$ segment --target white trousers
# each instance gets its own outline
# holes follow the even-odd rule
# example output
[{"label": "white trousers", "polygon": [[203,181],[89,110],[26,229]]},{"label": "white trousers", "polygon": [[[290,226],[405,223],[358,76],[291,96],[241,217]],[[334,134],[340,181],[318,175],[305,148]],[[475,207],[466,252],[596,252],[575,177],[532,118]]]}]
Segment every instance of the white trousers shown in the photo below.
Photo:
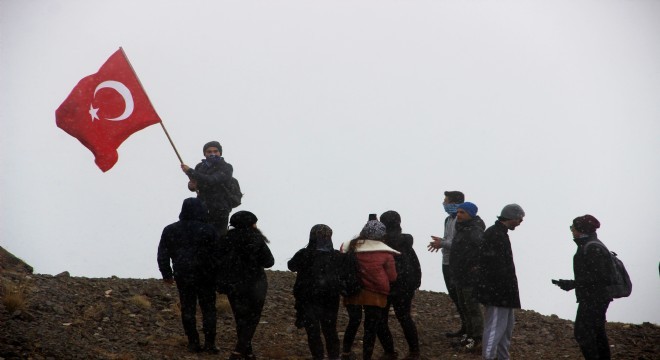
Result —
[{"label": "white trousers", "polygon": [[484,306],[484,328],[482,340],[482,353],[483,359],[510,360],[509,350],[514,324],[514,309],[510,308],[491,306]]}]

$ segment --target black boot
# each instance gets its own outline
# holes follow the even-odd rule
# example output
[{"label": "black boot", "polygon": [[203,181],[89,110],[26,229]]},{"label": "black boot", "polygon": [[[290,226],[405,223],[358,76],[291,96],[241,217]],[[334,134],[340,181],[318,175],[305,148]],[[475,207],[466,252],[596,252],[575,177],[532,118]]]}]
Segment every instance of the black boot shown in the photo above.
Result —
[{"label": "black boot", "polygon": [[207,333],[206,335],[205,333],[205,342],[202,351],[207,352],[211,354],[217,354],[221,351],[216,347],[215,342],[216,335],[211,333]]},{"label": "black boot", "polygon": [[188,337],[188,351],[191,352],[196,353],[201,352],[201,348],[199,340],[199,336],[195,336],[193,335]]}]

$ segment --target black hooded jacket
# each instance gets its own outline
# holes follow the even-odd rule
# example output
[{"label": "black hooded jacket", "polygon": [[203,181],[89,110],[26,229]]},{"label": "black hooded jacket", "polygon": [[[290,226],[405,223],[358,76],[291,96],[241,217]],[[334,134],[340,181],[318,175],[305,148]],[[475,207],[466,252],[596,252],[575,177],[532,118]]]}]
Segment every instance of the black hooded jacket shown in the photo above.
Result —
[{"label": "black hooded jacket", "polygon": [[585,247],[586,243],[593,240],[598,240],[596,234],[574,240],[578,247],[573,259],[573,264],[575,280],[575,290],[577,302],[594,302],[611,301],[607,288],[610,283],[613,269],[611,262],[610,255],[606,249],[600,246],[592,245]]},{"label": "black hooded jacket", "polygon": [[[200,200],[195,198],[189,198],[184,200],[178,222],[169,225],[164,228],[158,248],[157,259],[159,268],[164,280],[173,278],[177,281],[191,281],[208,280],[213,281],[219,256],[218,239],[215,228],[205,222],[208,215],[206,208]],[[170,259],[173,265],[173,271],[170,265]]]},{"label": "black hooded jacket", "polygon": [[483,234],[485,227],[483,220],[478,216],[469,220],[456,223],[456,232],[453,241],[450,260],[450,267],[455,284],[460,287],[472,287],[478,285],[478,276],[479,252],[483,238]]},{"label": "black hooded jacket", "polygon": [[521,308],[519,290],[511,246],[508,234],[508,228],[500,221],[496,221],[494,225],[488,228],[484,233],[484,237],[481,248],[479,260],[479,282],[477,290],[477,297],[480,303],[489,306],[493,306],[511,308]]},{"label": "black hooded jacket", "polygon": [[266,237],[256,228],[249,227],[247,228],[232,228],[228,232],[220,241],[221,262],[218,277],[219,282],[224,286],[245,287],[250,287],[257,281],[267,279],[264,268],[271,268],[274,264],[274,258],[268,246]]},{"label": "black hooded jacket", "polygon": [[216,161],[212,161],[205,159],[197,165],[194,170],[190,169],[187,173],[189,177],[197,182],[198,198],[202,200],[209,210],[213,213],[219,210],[231,210],[232,208],[227,199],[227,194],[224,186],[228,185],[233,175],[233,169],[232,165],[228,163],[220,156]]}]

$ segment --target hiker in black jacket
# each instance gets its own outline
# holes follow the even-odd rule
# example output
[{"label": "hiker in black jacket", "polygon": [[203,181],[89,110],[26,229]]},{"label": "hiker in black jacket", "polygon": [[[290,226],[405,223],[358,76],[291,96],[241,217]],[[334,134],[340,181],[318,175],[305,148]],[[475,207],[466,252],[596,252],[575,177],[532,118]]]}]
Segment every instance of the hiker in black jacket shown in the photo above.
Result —
[{"label": "hiker in black jacket", "polygon": [[484,239],[481,246],[479,260],[479,280],[477,290],[477,297],[480,303],[484,305],[484,324],[482,350],[483,359],[510,360],[509,349],[514,325],[514,309],[521,309],[518,284],[512,250],[508,230],[513,230],[522,223],[525,214],[522,208],[516,204],[509,204],[504,207],[496,222],[484,232]]},{"label": "hiker in black jacket", "polygon": [[340,343],[336,327],[340,298],[340,291],[338,278],[340,262],[340,252],[334,249],[332,241],[332,229],[326,225],[318,224],[311,228],[308,246],[298,251],[288,263],[288,269],[297,273],[296,279],[293,290],[295,300],[296,318],[296,326],[306,328],[309,348],[314,360],[324,360],[324,350],[321,336],[322,332],[326,342],[327,355],[329,359],[339,359],[340,351]]},{"label": "hiker in black jacket", "polygon": [[584,357],[589,360],[594,359],[602,360],[611,358],[609,345],[605,327],[607,310],[612,299],[607,290],[612,274],[611,259],[606,247],[587,243],[599,242],[596,231],[600,226],[599,221],[591,215],[584,215],[574,219],[570,227],[574,240],[578,247],[573,259],[574,280],[560,280],[555,283],[565,291],[575,290],[578,306],[574,329],[574,335]]},{"label": "hiker in black jacket", "polygon": [[[215,276],[219,255],[218,241],[217,234],[213,226],[205,223],[208,213],[202,202],[194,197],[184,200],[178,222],[171,224],[164,228],[158,248],[157,259],[159,269],[165,282],[171,284],[176,280],[181,306],[181,317],[184,331],[188,338],[188,349],[193,352],[200,352],[200,341],[196,326],[196,308],[198,300],[202,312],[205,341],[203,350],[213,353],[220,351],[215,347],[216,329],[216,307]],[[173,265],[173,271],[170,265],[170,259]]]},{"label": "hiker in black jacket", "polygon": [[466,333],[458,345],[468,351],[474,351],[481,340],[483,328],[483,315],[476,296],[476,288],[478,281],[479,250],[482,242],[485,225],[477,213],[478,209],[476,205],[470,202],[465,202],[458,207],[457,214],[456,233],[453,240],[450,262],[451,273],[456,287],[459,306],[465,317],[466,325]]},{"label": "hiker in black jacket", "polygon": [[228,201],[225,188],[231,180],[233,175],[233,169],[232,165],[226,162],[222,156],[222,147],[218,141],[213,141],[206,143],[203,147],[203,153],[205,158],[193,169],[182,163],[181,168],[185,174],[189,177],[188,190],[197,192],[197,196],[206,206],[209,212],[208,222],[214,226],[219,236],[223,236],[227,231],[229,217],[232,207]]},{"label": "hiker in black jacket", "polygon": [[268,284],[264,268],[271,268],[274,264],[274,258],[268,246],[269,241],[256,226],[257,218],[254,214],[248,211],[239,211],[232,215],[230,219],[231,228],[220,241],[221,262],[218,277],[221,291],[227,294],[235,320],[237,340],[234,352],[230,355],[230,359],[254,359],[252,344],[252,339],[260,320],[267,292]]},{"label": "hiker in black jacket", "polygon": [[[401,216],[395,211],[386,211],[380,216],[380,220],[386,227],[385,244],[401,253],[394,257],[397,273],[397,279],[391,286],[387,304],[383,311],[378,332],[378,337],[384,349],[394,349],[392,334],[389,328],[388,318],[390,307],[394,308],[395,315],[401,326],[409,348],[409,352],[405,359],[415,360],[420,358],[419,340],[416,325],[411,315],[411,307],[415,292],[421,286],[421,267],[413,245],[413,237],[409,234],[402,233],[401,222]],[[381,359],[397,359],[397,352],[390,354],[386,353]]]}]

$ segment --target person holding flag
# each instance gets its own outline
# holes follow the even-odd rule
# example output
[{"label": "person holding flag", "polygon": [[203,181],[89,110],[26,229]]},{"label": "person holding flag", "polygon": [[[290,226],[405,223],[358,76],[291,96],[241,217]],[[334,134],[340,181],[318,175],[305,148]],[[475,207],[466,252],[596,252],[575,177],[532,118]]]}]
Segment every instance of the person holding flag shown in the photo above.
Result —
[{"label": "person holding flag", "polygon": [[227,198],[227,192],[226,187],[232,178],[233,174],[233,169],[232,165],[226,162],[222,156],[222,145],[217,141],[210,141],[203,146],[203,153],[205,157],[194,169],[185,164],[181,164],[181,168],[185,174],[189,177],[188,188],[191,191],[196,191],[200,200],[205,204],[209,211],[209,217],[208,222],[213,225],[220,236],[224,236],[227,232],[229,217],[232,207]]}]

